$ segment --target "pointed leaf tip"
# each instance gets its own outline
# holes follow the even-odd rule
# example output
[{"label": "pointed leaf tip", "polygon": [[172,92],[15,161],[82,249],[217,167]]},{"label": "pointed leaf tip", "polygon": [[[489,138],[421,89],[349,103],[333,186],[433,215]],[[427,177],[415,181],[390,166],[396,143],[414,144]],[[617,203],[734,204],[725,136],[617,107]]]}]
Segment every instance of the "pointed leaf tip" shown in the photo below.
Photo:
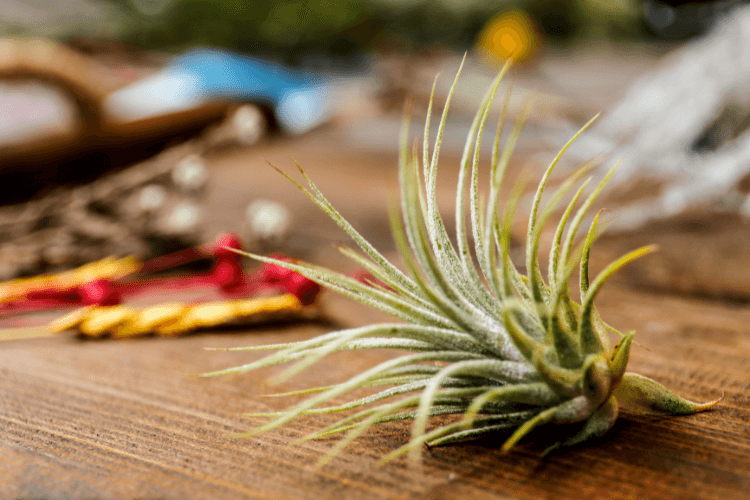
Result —
[{"label": "pointed leaf tip", "polygon": [[631,331],[623,336],[613,350],[610,362],[610,364],[613,374],[618,378],[623,377],[626,372],[627,364],[628,364],[630,351],[634,335],[634,331]]},{"label": "pointed leaf tip", "polygon": [[685,399],[653,380],[638,374],[627,372],[624,376],[619,386],[613,393],[623,408],[636,413],[649,414],[688,415],[704,411],[716,405],[723,397],[707,403],[698,403]]}]

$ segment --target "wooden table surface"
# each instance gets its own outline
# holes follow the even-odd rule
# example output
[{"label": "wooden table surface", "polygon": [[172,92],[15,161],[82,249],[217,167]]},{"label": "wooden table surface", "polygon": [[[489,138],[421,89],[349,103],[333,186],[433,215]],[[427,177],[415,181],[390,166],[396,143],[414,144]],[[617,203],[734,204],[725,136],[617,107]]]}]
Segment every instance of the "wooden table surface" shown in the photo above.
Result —
[{"label": "wooden table surface", "polygon": [[[216,378],[198,378],[185,375],[219,369],[259,358],[260,353],[210,351],[203,348],[264,344],[305,339],[339,326],[356,326],[386,318],[333,293],[323,299],[330,321],[281,325],[264,325],[241,331],[220,331],[174,339],[146,338],[123,341],[81,341],[67,335],[0,342],[0,499],[211,499],[220,498],[303,499],[347,498],[366,499],[482,499],[525,498],[638,499],[749,498],[750,482],[750,307],[741,303],[699,299],[657,291],[643,292],[621,282],[606,285],[597,303],[603,317],[619,328],[638,330],[629,369],[649,376],[692,400],[723,399],[711,412],[676,418],[645,417],[622,413],[612,432],[588,446],[541,458],[550,429],[539,429],[508,454],[499,450],[503,438],[425,450],[420,464],[402,459],[380,467],[377,458],[407,441],[409,423],[387,424],[369,431],[323,469],[314,463],[337,439],[327,438],[290,447],[290,441],[326,424],[328,417],[307,418],[254,439],[230,440],[225,435],[252,428],[263,421],[239,416],[244,412],[275,411],[297,400],[264,396],[340,380],[394,354],[380,351],[336,354],[281,385],[272,387],[265,383],[279,368]],[[263,165],[264,158],[288,166],[292,157],[303,163],[337,205],[379,243],[389,246],[382,193],[391,189],[392,172],[382,175],[375,166],[392,162],[392,154],[375,155],[331,148],[331,141],[316,142],[314,138],[295,143],[272,144],[260,152],[218,159],[213,168],[217,188],[212,195],[217,217],[229,223],[248,198],[278,193],[298,214],[298,227],[315,225],[324,236],[335,231],[296,191]],[[346,270],[320,240],[316,261]],[[363,168],[369,168],[370,190],[355,190]]]},{"label": "wooden table surface", "polygon": [[[722,402],[711,412],[681,418],[658,418],[622,414],[613,430],[591,446],[541,458],[546,432],[538,432],[509,454],[498,450],[502,439],[426,450],[419,465],[402,460],[378,467],[377,458],[404,443],[408,436],[408,424],[385,425],[370,431],[324,468],[316,468],[315,461],[332,445],[334,438],[290,446],[292,440],[326,424],[327,418],[307,418],[279,430],[248,440],[226,440],[225,434],[249,429],[261,421],[239,417],[242,412],[273,411],[291,402],[263,395],[331,382],[352,374],[391,354],[378,352],[337,354],[280,386],[269,387],[264,382],[276,369],[216,378],[192,378],[181,373],[219,369],[259,357],[258,353],[206,351],[204,347],[223,347],[292,341],[325,332],[331,327],[317,324],[260,327],[244,332],[211,333],[175,339],[85,342],[67,336],[0,343],[1,385],[0,498],[264,498],[460,499],[521,498],[634,498],[645,499],[698,498],[746,498],[750,488],[750,381],[747,374],[750,355],[750,311],[745,308],[646,294],[610,287],[600,301],[601,313],[615,324],[636,328],[642,348],[633,349],[631,369],[648,375],[689,398],[708,400],[724,394]],[[345,299],[329,296],[325,304],[340,324],[355,325],[379,319],[377,315]]]}]

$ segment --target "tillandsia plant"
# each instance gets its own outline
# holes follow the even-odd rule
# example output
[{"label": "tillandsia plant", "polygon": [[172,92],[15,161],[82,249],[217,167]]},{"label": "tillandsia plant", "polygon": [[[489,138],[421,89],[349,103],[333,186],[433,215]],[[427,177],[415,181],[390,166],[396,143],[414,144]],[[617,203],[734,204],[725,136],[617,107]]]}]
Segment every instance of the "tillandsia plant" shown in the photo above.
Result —
[{"label": "tillandsia plant", "polygon": [[[418,459],[422,444],[439,445],[513,430],[502,447],[507,451],[534,428],[543,424],[581,424],[574,433],[564,436],[551,448],[579,443],[607,432],[616,420],[620,406],[636,411],[681,415],[703,411],[717,402],[699,404],[683,399],[649,378],[626,371],[634,332],[623,334],[615,347],[610,349],[609,332],[619,333],[601,320],[593,302],[605,281],[623,265],[654,250],[651,246],[638,249],[613,262],[590,283],[588,269],[589,252],[597,234],[597,214],[582,245],[573,244],[587,213],[614,170],[609,173],[575,210],[589,180],[579,187],[564,210],[554,235],[545,284],[538,260],[541,229],[561,201],[591,165],[585,165],[557,188],[544,210],[540,210],[542,195],[554,165],[574,138],[560,152],[543,175],[533,199],[526,245],[526,275],[522,275],[509,257],[511,223],[524,187],[519,181],[501,213],[498,209],[499,190],[515,143],[530,109],[523,111],[501,152],[500,138],[508,106],[507,96],[492,150],[488,203],[480,203],[478,193],[478,167],[480,146],[489,111],[501,80],[508,70],[507,64],[489,89],[471,127],[460,166],[456,203],[456,245],[451,242],[437,207],[436,180],[440,146],[456,78],[447,99],[431,156],[429,152],[429,129],[432,99],[428,108],[420,166],[420,155],[407,146],[408,112],[402,134],[400,161],[401,213],[392,209],[392,227],[407,273],[389,262],[345,220],[301,169],[310,189],[293,182],[354,239],[365,255],[344,247],[341,252],[371,273],[378,282],[365,283],[311,264],[284,262],[253,254],[252,258],[286,267],[342,294],[398,318],[402,321],[346,329],[296,343],[240,348],[236,350],[276,349],[276,353],[252,363],[208,374],[213,375],[243,372],[279,363],[296,361],[280,378],[289,378],[334,351],[379,348],[414,351],[379,364],[339,384],[291,393],[310,395],[304,402],[283,412],[253,415],[273,418],[268,424],[234,437],[249,437],[278,427],[300,416],[360,410],[303,439],[310,439],[337,433],[347,433],[321,461],[327,461],[374,424],[413,418],[411,441],[384,457],[386,461],[407,452]],[[363,387],[382,387],[372,395],[334,404],[341,396]],[[580,268],[580,305],[571,297],[567,281]],[[428,419],[441,415],[457,415],[455,419],[439,419],[440,425],[428,431]],[[470,245],[465,217],[467,187],[473,250]]]}]

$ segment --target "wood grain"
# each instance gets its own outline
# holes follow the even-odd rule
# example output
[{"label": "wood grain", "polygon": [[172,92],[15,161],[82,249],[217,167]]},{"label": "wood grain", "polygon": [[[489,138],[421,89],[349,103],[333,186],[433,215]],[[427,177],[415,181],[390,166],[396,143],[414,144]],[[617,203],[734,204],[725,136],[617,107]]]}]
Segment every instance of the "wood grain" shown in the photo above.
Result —
[{"label": "wood grain", "polygon": [[[261,420],[240,418],[240,413],[273,410],[290,403],[288,399],[263,397],[271,392],[333,382],[393,354],[383,352],[338,354],[280,386],[268,387],[264,381],[279,369],[215,378],[196,378],[182,374],[211,370],[256,359],[259,353],[205,351],[204,347],[223,347],[297,340],[327,331],[324,325],[284,325],[174,339],[143,339],[115,342],[83,342],[67,336],[0,343],[2,433],[0,459],[0,498],[303,498],[441,499],[550,498],[745,498],[750,488],[750,379],[748,375],[750,311],[719,304],[644,294],[611,287],[600,300],[601,313],[616,325],[638,329],[641,348],[634,349],[630,369],[651,376],[686,396],[701,401],[725,395],[714,411],[682,418],[658,418],[623,414],[612,432],[591,446],[544,458],[539,457],[552,429],[542,429],[510,454],[499,451],[500,439],[426,450],[421,465],[403,460],[379,467],[376,459],[407,440],[408,424],[387,424],[369,432],[326,467],[316,468],[315,461],[333,444],[335,437],[289,447],[291,441],[326,424],[326,418],[310,418],[254,439],[230,440],[225,435],[250,428]],[[329,296],[326,305],[338,322],[353,325],[379,319],[379,315],[345,299]]]}]

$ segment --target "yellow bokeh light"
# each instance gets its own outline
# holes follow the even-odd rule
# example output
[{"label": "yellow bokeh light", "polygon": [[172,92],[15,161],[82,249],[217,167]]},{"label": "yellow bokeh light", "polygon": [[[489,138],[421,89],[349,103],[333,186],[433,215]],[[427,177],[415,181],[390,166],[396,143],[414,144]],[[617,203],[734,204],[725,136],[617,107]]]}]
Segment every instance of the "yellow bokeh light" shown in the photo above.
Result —
[{"label": "yellow bokeh light", "polygon": [[515,37],[508,33],[503,33],[500,37],[500,44],[504,50],[511,54],[513,53],[518,46],[518,44]]},{"label": "yellow bokeh light", "polygon": [[489,21],[481,33],[477,43],[478,47],[483,54],[491,58],[505,60],[512,57],[515,62],[521,62],[528,61],[536,52],[540,43],[539,36],[529,16],[520,11],[509,11],[496,16]]}]

